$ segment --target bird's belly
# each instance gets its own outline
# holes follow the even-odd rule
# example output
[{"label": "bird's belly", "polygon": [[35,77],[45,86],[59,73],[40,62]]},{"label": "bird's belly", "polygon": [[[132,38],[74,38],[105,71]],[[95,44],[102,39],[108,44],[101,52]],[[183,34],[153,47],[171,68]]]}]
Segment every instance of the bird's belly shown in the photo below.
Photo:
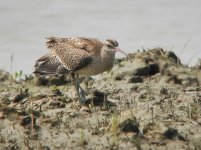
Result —
[{"label": "bird's belly", "polygon": [[77,71],[77,72],[79,76],[79,77],[83,77],[96,75],[104,72],[107,71],[111,70],[114,64],[114,61],[112,61],[108,62],[103,60],[97,59],[95,59],[91,62],[93,63],[91,63],[85,67]]}]

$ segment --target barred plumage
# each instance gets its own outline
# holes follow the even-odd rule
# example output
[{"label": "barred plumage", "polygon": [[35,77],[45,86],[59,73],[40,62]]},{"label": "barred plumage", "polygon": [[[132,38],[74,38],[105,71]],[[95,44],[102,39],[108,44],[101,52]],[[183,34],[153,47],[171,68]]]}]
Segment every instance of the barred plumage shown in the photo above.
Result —
[{"label": "barred plumage", "polygon": [[[35,65],[35,69],[34,73],[37,74],[48,75],[55,74],[59,74],[72,73],[77,75],[75,76],[83,77],[95,75],[109,70],[113,68],[115,57],[115,52],[119,51],[125,54],[125,53],[118,48],[118,42],[115,40],[109,39],[105,42],[101,42],[97,39],[93,38],[78,37],[74,38],[73,37],[69,38],[62,38],[50,37],[46,43],[47,46],[50,50],[50,52],[37,60]],[[78,84],[76,88],[81,88]],[[78,95],[79,97],[79,89],[77,89]]]}]

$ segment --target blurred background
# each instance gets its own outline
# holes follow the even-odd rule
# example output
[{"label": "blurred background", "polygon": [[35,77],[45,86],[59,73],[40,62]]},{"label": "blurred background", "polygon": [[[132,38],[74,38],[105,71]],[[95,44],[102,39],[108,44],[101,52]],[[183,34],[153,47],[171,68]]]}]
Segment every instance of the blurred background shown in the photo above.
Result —
[{"label": "blurred background", "polygon": [[[10,72],[11,70],[16,71],[22,70],[24,73],[28,74],[32,73],[35,60],[42,55],[48,52],[48,51],[45,45],[45,38],[51,36],[65,37],[74,36],[84,36],[97,38],[103,41],[108,38],[116,39],[120,44],[120,48],[129,53],[136,52],[138,48],[139,50],[157,47],[161,47],[165,49],[174,51],[180,58],[184,64],[194,65],[201,56],[201,0],[195,0],[124,0],[42,0],[0,0],[0,67]],[[121,57],[123,56],[118,54],[117,57]]]}]

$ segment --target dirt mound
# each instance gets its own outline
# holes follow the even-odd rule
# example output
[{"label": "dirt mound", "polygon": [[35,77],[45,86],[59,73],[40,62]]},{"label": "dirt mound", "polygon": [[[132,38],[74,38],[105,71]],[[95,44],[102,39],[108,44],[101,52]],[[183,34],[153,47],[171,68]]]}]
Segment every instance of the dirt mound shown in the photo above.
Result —
[{"label": "dirt mound", "polygon": [[201,77],[201,71],[198,69],[190,68],[182,65],[178,57],[172,52],[166,51],[160,48],[129,54],[134,63],[131,63],[124,58],[116,60],[116,64],[109,73],[105,72],[94,79],[89,80],[86,86],[83,81],[81,86],[85,88],[87,100],[86,105],[80,106],[74,87],[67,79],[57,79],[57,83],[49,81],[48,77],[44,77],[46,82],[40,81],[38,85],[45,85],[43,86],[36,86],[36,82],[25,80],[25,81],[9,83],[3,82],[0,87],[0,149],[146,149],[200,149],[201,129],[201,89],[200,85]]}]

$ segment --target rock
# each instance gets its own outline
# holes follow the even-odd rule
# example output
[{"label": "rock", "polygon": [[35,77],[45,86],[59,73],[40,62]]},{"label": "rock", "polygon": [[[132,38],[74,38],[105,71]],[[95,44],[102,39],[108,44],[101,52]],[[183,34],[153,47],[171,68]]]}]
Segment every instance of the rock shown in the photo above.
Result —
[{"label": "rock", "polygon": [[142,83],[143,81],[142,77],[138,76],[133,76],[132,78],[131,76],[128,80],[128,83]]}]

